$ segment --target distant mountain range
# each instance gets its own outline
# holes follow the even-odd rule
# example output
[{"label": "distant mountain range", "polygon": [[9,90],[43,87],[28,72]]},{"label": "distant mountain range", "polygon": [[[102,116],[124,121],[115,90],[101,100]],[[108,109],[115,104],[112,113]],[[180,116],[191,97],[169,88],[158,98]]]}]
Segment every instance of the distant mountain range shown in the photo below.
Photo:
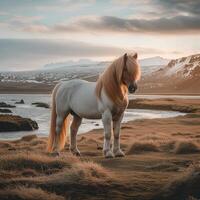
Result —
[{"label": "distant mountain range", "polygon": [[50,63],[45,65],[44,68],[49,69],[53,68],[66,67],[79,66],[83,66],[92,65],[92,64],[94,65],[98,63],[98,61],[93,61],[89,59],[80,59],[76,61],[71,60],[64,62],[54,63]]},{"label": "distant mountain range", "polygon": [[154,56],[156,57],[147,58],[139,60],[140,65],[144,67],[149,66],[163,66],[168,64],[170,60],[170,59],[163,58],[159,56]]},{"label": "distant mountain range", "polygon": [[[88,59],[80,59],[82,60],[74,61],[69,61],[58,63],[53,63],[45,65],[44,67],[39,70],[30,71],[12,72],[14,71],[8,72],[1,72],[1,74],[0,78],[1,82],[24,82],[43,83],[54,84],[59,81],[62,80],[67,80],[75,78],[86,78],[96,76],[97,76],[112,62],[108,61],[100,62],[96,61],[92,61]],[[151,58],[143,59],[139,61],[141,63],[142,71],[143,74],[149,74],[158,69],[166,64],[167,60],[160,57],[153,57]]]},{"label": "distant mountain range", "polygon": [[[200,93],[200,53],[195,55],[191,55],[189,56],[171,60],[160,57],[153,57],[139,60],[140,66],[141,64],[142,78],[139,84],[139,93]],[[0,72],[0,88],[4,88],[4,91],[6,91],[6,87],[12,85],[12,89],[18,85],[17,90],[21,88],[23,89],[27,87],[34,86],[36,92],[43,87],[48,85],[49,92],[57,82],[61,80],[68,80],[76,78],[80,78],[92,81],[95,81],[99,75],[111,62],[107,61],[102,62],[87,60],[89,59],[82,59],[78,61],[68,61],[60,63],[52,63],[44,66],[42,69],[33,71],[13,72]]]},{"label": "distant mountain range", "polygon": [[[65,62],[51,63],[45,65],[44,68],[45,69],[50,69],[64,67],[72,67],[85,66],[96,65],[102,62],[97,61],[93,61],[89,59],[81,59],[76,61],[70,60]],[[153,57],[142,59],[139,60],[140,65],[144,67],[149,66],[161,66],[165,65],[169,63],[170,59],[166,59],[159,56],[154,56],[156,57]],[[107,64],[112,63],[109,61],[105,61],[103,62]]]}]

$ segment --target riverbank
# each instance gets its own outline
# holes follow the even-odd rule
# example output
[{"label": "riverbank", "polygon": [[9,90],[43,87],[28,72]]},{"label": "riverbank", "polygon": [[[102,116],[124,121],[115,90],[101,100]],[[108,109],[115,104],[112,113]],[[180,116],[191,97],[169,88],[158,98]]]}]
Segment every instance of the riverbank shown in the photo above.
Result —
[{"label": "riverbank", "polygon": [[[155,110],[156,105],[159,107],[173,109],[172,105],[177,105],[181,109],[186,106],[190,112],[186,115],[173,118],[159,119],[143,119],[129,122],[122,125],[121,142],[121,146],[127,156],[123,158],[105,159],[102,155],[103,132],[102,129],[93,130],[83,135],[78,135],[78,146],[82,154],[81,158],[73,157],[68,150],[69,144],[67,143],[60,157],[53,157],[45,152],[47,137],[39,138],[36,136],[26,136],[19,140],[13,141],[1,141],[0,144],[0,199],[5,199],[5,197],[13,198],[28,199],[31,195],[32,199],[50,199],[85,199],[136,199],[144,200],[151,199],[188,199],[193,197],[200,198],[199,185],[200,187],[200,168],[199,164],[200,158],[200,114],[199,110],[200,102],[197,100],[190,102],[187,100],[175,100],[166,99],[164,100],[142,100],[137,103],[143,107],[151,105]],[[133,107],[133,102],[129,105]]]},{"label": "riverbank", "polygon": [[161,110],[176,111],[188,113],[196,112],[200,112],[200,99],[188,99],[172,98],[168,97],[170,98],[146,99],[141,99],[143,98],[137,99],[133,99],[129,101],[129,105],[128,108],[146,109]]}]

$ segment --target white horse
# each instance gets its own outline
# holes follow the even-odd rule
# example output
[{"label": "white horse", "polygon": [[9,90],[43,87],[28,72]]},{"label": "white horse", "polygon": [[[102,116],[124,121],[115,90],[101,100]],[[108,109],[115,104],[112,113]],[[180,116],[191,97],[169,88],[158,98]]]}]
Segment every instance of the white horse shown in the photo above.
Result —
[{"label": "white horse", "polygon": [[[133,94],[137,88],[136,82],[140,77],[140,68],[137,59],[137,52],[134,55],[126,54],[117,59],[106,69],[96,82],[90,82],[76,79],[59,83],[55,87],[52,94],[52,103],[51,124],[48,145],[47,149],[50,152],[54,151],[58,154],[64,148],[67,131],[70,123],[70,114],[73,118],[70,128],[70,150],[73,154],[80,155],[76,142],[76,138],[79,126],[81,125],[82,118],[91,119],[102,119],[104,130],[104,140],[103,153],[106,158],[119,157],[124,156],[123,152],[120,148],[120,128],[125,109],[127,108],[128,102],[128,91]],[[114,140],[113,149],[111,149],[111,139],[112,131],[114,134]]]}]

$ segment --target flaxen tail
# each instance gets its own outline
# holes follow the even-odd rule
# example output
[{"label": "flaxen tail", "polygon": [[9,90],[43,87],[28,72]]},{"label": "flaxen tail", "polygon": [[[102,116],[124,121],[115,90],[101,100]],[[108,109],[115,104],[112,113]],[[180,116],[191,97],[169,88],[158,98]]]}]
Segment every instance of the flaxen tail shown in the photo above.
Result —
[{"label": "flaxen tail", "polygon": [[67,116],[63,123],[63,125],[60,133],[58,134],[56,134],[56,120],[57,116],[56,111],[56,105],[55,98],[59,85],[57,85],[54,89],[52,95],[52,102],[51,119],[50,130],[47,147],[47,151],[50,152],[54,151],[55,150],[59,151],[63,149],[64,148],[67,134],[67,131],[69,126],[70,120],[70,116]]},{"label": "flaxen tail", "polygon": [[64,148],[66,141],[66,140],[68,133],[70,121],[71,117],[70,119],[70,115],[69,115],[64,119],[61,131],[59,137],[58,135],[57,143],[55,140],[55,149],[57,149],[59,151],[63,149],[64,149]]}]

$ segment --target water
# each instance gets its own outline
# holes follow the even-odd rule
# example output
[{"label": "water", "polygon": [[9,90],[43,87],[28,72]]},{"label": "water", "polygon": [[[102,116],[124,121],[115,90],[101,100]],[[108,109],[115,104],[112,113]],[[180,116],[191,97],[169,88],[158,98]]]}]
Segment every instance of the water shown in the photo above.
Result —
[{"label": "water", "polygon": [[[15,105],[13,104],[17,101],[20,101],[22,98],[25,102],[25,104],[14,104],[18,107],[14,108],[11,108],[13,114],[20,115],[20,116],[30,118],[38,122],[39,128],[39,129],[34,131],[6,132],[1,132],[0,135],[0,140],[15,139],[21,138],[22,136],[30,134],[36,134],[40,136],[47,136],[48,134],[49,129],[50,113],[50,109],[42,108],[31,105],[31,103],[39,101],[40,102],[44,102],[50,104],[51,99],[50,95],[32,94],[0,94],[0,102],[4,102]],[[127,110],[124,117],[123,122],[126,122],[138,119],[143,119],[164,118],[173,117],[181,115],[184,115],[184,113],[169,111],[144,110],[142,109],[127,109]],[[79,134],[84,133],[92,129],[103,128],[101,120],[88,120],[84,119],[81,126],[79,130]]]},{"label": "water", "polygon": [[184,99],[200,99],[200,95],[129,95],[129,99],[143,98],[146,99],[156,99],[169,98]]}]

